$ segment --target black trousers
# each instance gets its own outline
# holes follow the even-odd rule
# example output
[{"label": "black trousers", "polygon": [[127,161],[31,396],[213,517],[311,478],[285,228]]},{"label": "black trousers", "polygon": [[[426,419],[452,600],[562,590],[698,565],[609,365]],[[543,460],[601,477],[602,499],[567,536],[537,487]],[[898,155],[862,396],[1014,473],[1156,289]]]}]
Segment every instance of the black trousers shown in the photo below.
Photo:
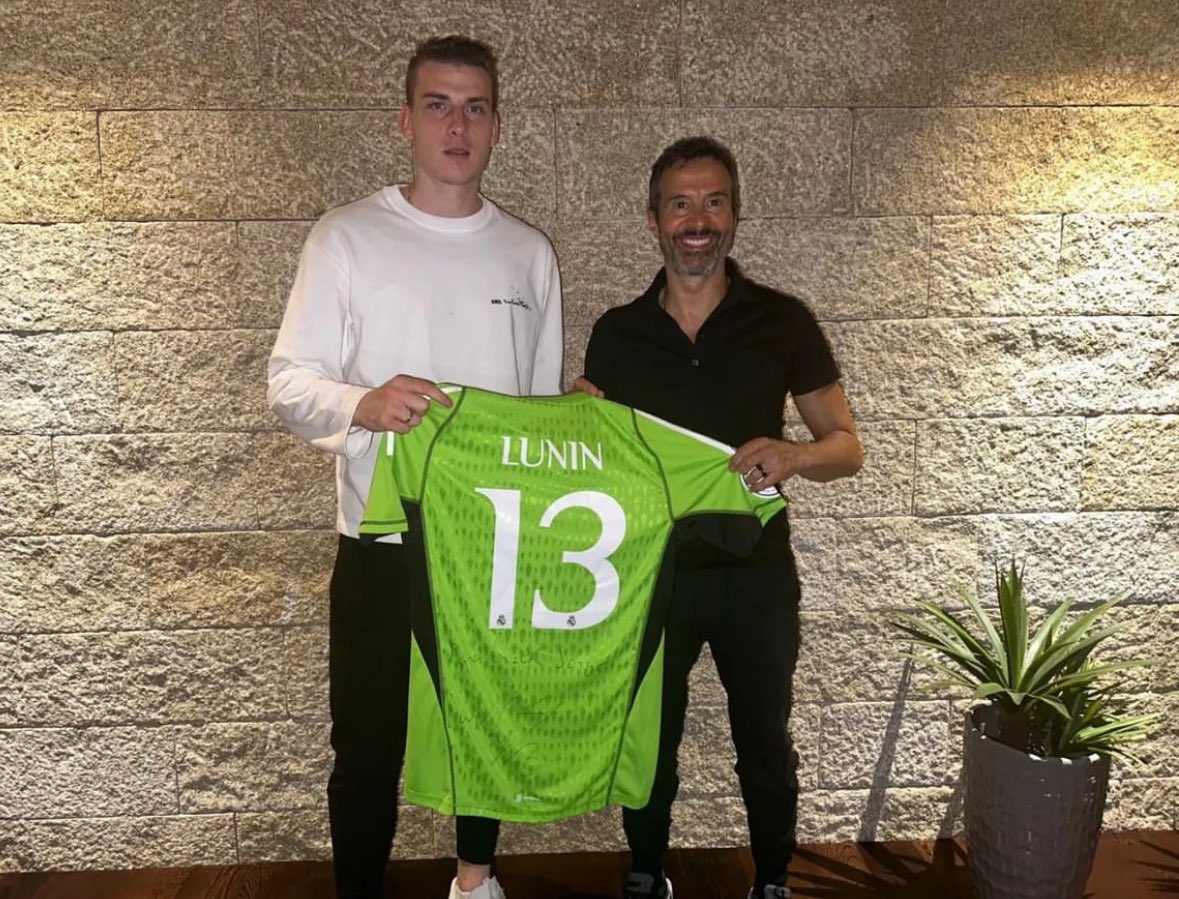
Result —
[{"label": "black trousers", "polygon": [[688,677],[704,643],[708,643],[727,697],[729,721],[737,758],[736,769],[745,806],[758,891],[767,884],[783,884],[796,843],[798,761],[788,729],[793,675],[799,648],[799,584],[791,556],[783,564],[677,571],[674,599],[669,608],[665,641],[665,674],[659,756],[653,792],[646,808],[622,810],[634,870],[659,876],[669,839],[672,805],[678,789],[677,752],[682,737],[688,697]]},{"label": "black trousers", "polygon": [[[336,892],[339,899],[376,899],[383,895],[383,879],[397,823],[398,783],[405,754],[411,626],[411,607],[404,547],[394,544],[366,543],[341,535],[330,587],[330,677],[331,741],[336,757],[327,787]],[[476,864],[490,864],[494,858],[499,821],[459,816],[456,823],[458,858]]]}]

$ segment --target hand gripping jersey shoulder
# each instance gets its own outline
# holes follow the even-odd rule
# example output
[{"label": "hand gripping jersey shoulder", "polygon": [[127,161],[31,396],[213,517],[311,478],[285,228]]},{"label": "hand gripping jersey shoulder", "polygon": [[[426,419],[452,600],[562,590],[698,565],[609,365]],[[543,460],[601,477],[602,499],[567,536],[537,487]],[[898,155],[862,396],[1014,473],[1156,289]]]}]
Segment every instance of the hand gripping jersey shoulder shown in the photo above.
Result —
[{"label": "hand gripping jersey shoulder", "polygon": [[422,425],[406,436],[385,435],[360,532],[369,536],[405,531],[414,599],[409,726],[405,772],[405,799],[447,813],[526,821],[554,820],[615,804],[642,807],[649,797],[658,746],[662,659],[662,625],[669,569],[666,553],[674,525],[695,515],[727,516],[726,527],[710,529],[739,553],[753,547],[762,524],[785,506],[780,496],[751,494],[739,476],[727,470],[730,448],[630,409],[585,395],[515,398],[470,388],[453,389],[450,410],[433,403]]}]

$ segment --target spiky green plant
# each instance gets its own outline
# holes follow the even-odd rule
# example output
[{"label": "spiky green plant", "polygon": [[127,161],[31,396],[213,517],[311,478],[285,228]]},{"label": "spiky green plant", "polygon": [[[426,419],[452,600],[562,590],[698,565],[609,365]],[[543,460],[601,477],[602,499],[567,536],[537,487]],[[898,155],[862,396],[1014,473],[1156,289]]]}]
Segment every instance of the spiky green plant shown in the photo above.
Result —
[{"label": "spiky green plant", "polygon": [[1068,620],[1072,604],[1066,600],[1052,610],[1032,633],[1022,571],[1013,561],[1005,572],[997,567],[998,623],[969,591],[960,592],[978,627],[972,629],[962,618],[931,602],[917,601],[920,612],[898,615],[890,622],[913,642],[905,655],[943,675],[933,688],[958,685],[971,689],[974,700],[987,700],[999,706],[1001,726],[995,738],[1014,747],[1043,756],[1063,756],[1095,753],[1137,761],[1129,747],[1150,735],[1158,715],[1128,715],[1121,709],[1103,680],[1116,672],[1158,663],[1151,658],[1098,663],[1091,656],[1100,643],[1122,630],[1125,625],[1099,625],[1104,615],[1122,602],[1123,597],[1112,598]]}]

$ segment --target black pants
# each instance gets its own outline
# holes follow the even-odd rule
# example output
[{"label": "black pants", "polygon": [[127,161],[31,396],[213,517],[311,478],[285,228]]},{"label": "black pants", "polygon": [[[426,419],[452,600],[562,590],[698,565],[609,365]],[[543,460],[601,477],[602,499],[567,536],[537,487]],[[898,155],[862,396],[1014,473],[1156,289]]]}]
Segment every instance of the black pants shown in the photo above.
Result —
[{"label": "black pants", "polygon": [[653,791],[647,807],[622,811],[634,870],[659,876],[669,839],[671,808],[678,789],[677,752],[683,731],[688,695],[688,677],[704,643],[708,642],[728,700],[728,715],[737,758],[736,769],[746,810],[758,891],[767,884],[785,884],[787,868],[796,845],[797,757],[787,728],[791,702],[791,684],[799,647],[799,584],[791,558],[783,565],[677,571],[674,600],[669,607],[665,647],[665,673],[659,757]]},{"label": "black pants", "polygon": [[[332,720],[331,740],[336,759],[327,785],[336,890],[339,899],[374,899],[383,895],[383,879],[397,823],[398,784],[405,753],[411,625],[411,610],[404,548],[394,544],[367,544],[341,535],[330,587],[330,704]],[[499,821],[461,816],[456,821],[458,858],[476,864],[490,864],[494,857]]]}]

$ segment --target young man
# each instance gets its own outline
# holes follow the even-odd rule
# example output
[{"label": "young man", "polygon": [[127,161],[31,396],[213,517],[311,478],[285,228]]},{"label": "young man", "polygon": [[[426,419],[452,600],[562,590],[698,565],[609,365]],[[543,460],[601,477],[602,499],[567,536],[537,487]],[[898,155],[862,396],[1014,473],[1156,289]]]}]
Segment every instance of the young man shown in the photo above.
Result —
[{"label": "young man", "polygon": [[[499,135],[496,60],[487,45],[452,35],[423,42],[409,63],[399,127],[413,148],[414,176],[409,184],[392,186],[324,215],[308,237],[269,366],[269,403],[290,430],[313,446],[336,455],[339,547],[330,587],[330,700],[335,761],[328,788],[336,890],[340,899],[381,896],[384,873],[396,825],[397,785],[405,750],[410,621],[406,566],[399,536],[363,546],[357,537],[382,432],[406,433],[420,423],[431,402],[451,404],[435,382],[445,380],[515,395],[558,393],[562,351],[560,282],[552,246],[542,234],[509,215],[480,195],[481,179]],[[502,899],[503,894],[490,869],[498,833],[497,821],[464,817],[457,821],[458,867],[451,898]]]},{"label": "young man", "polygon": [[[730,464],[756,490],[799,476],[818,481],[853,475],[862,463],[862,450],[830,350],[812,315],[801,302],[746,280],[729,257],[739,212],[739,184],[735,160],[725,147],[707,138],[689,138],[670,145],[653,165],[649,185],[648,225],[661,247],[665,265],[643,297],[606,312],[595,325],[586,353],[585,376],[573,386],[643,410],[738,448]],[[739,781],[746,807],[756,876],[750,899],[789,898],[785,875],[796,841],[797,761],[786,725],[791,703],[791,681],[799,647],[798,586],[785,511],[769,522],[752,557],[741,560],[699,545],[677,555],[676,587],[667,620],[660,756],[651,800],[644,809],[623,809],[624,826],[632,854],[632,870],[625,887],[625,899],[664,899],[673,893],[661,866],[668,843],[671,807],[677,790],[676,755],[683,729],[690,670],[707,640],[726,692]],[[783,440],[783,406],[790,393],[814,440],[802,444]]]}]

